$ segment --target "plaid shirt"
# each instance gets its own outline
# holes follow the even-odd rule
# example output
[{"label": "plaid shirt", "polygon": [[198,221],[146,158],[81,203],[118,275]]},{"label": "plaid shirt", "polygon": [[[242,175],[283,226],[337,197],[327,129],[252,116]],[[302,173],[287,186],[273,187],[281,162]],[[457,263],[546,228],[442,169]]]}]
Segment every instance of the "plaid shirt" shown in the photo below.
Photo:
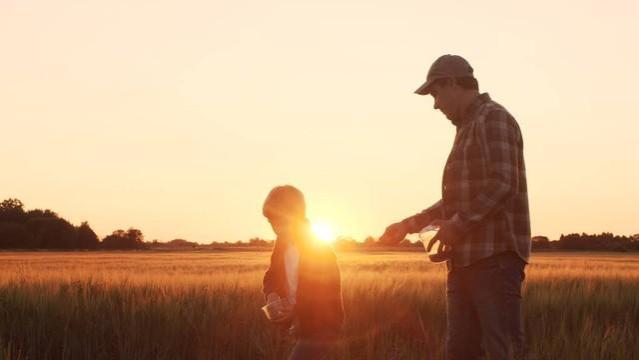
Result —
[{"label": "plaid shirt", "polygon": [[465,116],[458,124],[454,144],[447,161],[443,176],[442,199],[422,212],[404,220],[403,223],[414,233],[435,220],[450,219],[461,235],[454,243],[452,260],[448,263],[449,269],[468,266],[481,259],[506,251],[512,251],[518,254],[524,261],[528,262],[531,244],[529,209],[523,151],[523,140],[518,124],[505,108],[490,99],[489,95],[485,93],[478,96],[465,112]]}]

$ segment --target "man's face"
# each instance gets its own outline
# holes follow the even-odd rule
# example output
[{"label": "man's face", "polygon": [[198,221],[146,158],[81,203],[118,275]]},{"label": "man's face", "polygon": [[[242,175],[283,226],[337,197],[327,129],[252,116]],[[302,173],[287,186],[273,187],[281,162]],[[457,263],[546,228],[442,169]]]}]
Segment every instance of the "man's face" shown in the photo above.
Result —
[{"label": "man's face", "polygon": [[459,104],[459,95],[460,87],[455,83],[453,79],[449,79],[445,81],[439,81],[432,85],[430,93],[434,101],[434,109],[439,110],[451,121],[459,117],[460,113]]}]

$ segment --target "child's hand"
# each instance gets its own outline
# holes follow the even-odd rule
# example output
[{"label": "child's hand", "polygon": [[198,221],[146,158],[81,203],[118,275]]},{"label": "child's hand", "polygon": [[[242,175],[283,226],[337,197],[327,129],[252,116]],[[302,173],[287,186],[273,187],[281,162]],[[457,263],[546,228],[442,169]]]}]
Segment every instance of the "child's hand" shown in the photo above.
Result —
[{"label": "child's hand", "polygon": [[281,307],[278,311],[278,316],[275,317],[271,319],[271,322],[276,324],[280,324],[289,322],[293,317],[294,313],[293,309],[293,305],[289,303],[285,298],[284,300],[283,298]]},{"label": "child's hand", "polygon": [[280,297],[279,296],[277,293],[273,292],[274,293],[269,293],[267,296],[267,304],[269,304],[278,300],[279,300]]},{"label": "child's hand", "polygon": [[287,323],[292,320],[293,316],[292,306],[290,309],[286,310],[282,310],[278,316],[270,320],[272,323],[277,324],[282,324]]},{"label": "child's hand", "polygon": [[270,308],[267,310],[263,310],[267,313],[267,317],[272,323],[279,324],[286,323],[293,318],[293,306],[286,298],[282,298],[276,293],[269,293],[267,296],[267,305],[263,309]]}]

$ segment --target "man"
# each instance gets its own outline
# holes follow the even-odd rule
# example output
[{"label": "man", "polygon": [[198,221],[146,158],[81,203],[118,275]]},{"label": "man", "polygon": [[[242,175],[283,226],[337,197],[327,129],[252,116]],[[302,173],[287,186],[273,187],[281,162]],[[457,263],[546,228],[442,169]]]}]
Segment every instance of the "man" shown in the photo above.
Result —
[{"label": "man", "polygon": [[484,350],[493,360],[524,358],[524,338],[521,317],[521,284],[524,278],[524,268],[529,258],[531,242],[529,213],[522,138],[518,124],[506,109],[491,99],[487,93],[480,94],[472,68],[464,58],[456,55],[444,55],[437,59],[429,70],[426,82],[414,92],[421,95],[430,94],[434,100],[434,109],[439,109],[456,127],[456,136],[444,170],[441,199],[424,211],[389,226],[379,240],[384,243],[393,244],[429,225],[439,225],[439,231],[430,245],[438,239],[450,251],[447,262],[447,359],[480,359]]}]

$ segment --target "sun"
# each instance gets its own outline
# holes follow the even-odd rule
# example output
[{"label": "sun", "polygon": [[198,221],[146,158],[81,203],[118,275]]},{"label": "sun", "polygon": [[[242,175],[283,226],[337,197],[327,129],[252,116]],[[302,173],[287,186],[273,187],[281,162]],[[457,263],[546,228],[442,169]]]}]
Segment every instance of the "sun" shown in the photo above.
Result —
[{"label": "sun", "polygon": [[331,228],[327,224],[323,223],[312,223],[312,230],[316,237],[320,240],[325,243],[331,243],[335,242],[336,238]]}]

